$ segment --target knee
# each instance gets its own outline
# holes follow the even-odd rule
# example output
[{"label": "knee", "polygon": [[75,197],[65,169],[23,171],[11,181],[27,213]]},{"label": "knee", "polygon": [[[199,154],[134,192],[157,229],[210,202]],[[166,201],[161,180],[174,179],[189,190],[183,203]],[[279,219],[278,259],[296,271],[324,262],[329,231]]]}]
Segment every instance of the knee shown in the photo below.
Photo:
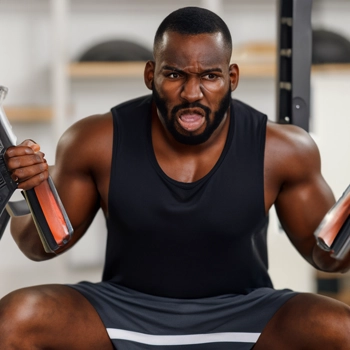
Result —
[{"label": "knee", "polygon": [[302,334],[306,332],[305,336],[312,334],[314,338],[311,342],[312,345],[314,341],[328,349],[350,349],[350,306],[330,298],[319,296],[311,296],[310,294],[309,299],[306,295],[305,301],[308,303],[301,306],[304,311],[303,315],[299,312],[299,332]]},{"label": "knee", "polygon": [[335,349],[350,349],[350,307],[345,304],[336,302],[333,309],[331,308],[327,310],[323,314],[319,311],[318,316],[320,320],[320,325],[322,330],[324,334],[325,340],[328,340],[335,344]]},{"label": "knee", "polygon": [[271,320],[263,332],[257,344],[257,348],[266,349],[339,349],[350,349],[350,306],[329,298],[311,294],[301,294],[291,299],[283,306],[280,309]]},{"label": "knee", "polygon": [[8,338],[19,339],[24,338],[26,334],[34,334],[39,327],[41,322],[45,319],[43,315],[45,307],[45,300],[48,297],[43,293],[34,289],[26,288],[11,293],[4,297],[0,302],[0,332],[2,340],[4,335]]}]

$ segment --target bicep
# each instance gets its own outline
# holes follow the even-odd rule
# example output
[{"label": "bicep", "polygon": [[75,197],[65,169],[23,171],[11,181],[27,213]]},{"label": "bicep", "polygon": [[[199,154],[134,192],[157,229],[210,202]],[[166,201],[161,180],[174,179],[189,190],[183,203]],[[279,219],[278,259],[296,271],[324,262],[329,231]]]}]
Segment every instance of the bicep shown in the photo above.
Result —
[{"label": "bicep", "polygon": [[307,143],[304,148],[297,150],[290,161],[290,170],[282,186],[275,204],[277,213],[282,226],[291,241],[304,258],[312,264],[314,264],[312,256],[314,247],[316,243],[314,232],[324,217],[335,201],[332,191],[322,176],[320,168],[320,158],[318,150],[315,144],[311,143]]},{"label": "bicep", "polygon": [[94,218],[99,208],[99,196],[92,173],[91,168],[92,150],[86,150],[75,131],[68,131],[60,141],[57,149],[55,166],[50,169],[50,173],[74,230],[73,240],[71,244],[75,243],[85,232]]}]

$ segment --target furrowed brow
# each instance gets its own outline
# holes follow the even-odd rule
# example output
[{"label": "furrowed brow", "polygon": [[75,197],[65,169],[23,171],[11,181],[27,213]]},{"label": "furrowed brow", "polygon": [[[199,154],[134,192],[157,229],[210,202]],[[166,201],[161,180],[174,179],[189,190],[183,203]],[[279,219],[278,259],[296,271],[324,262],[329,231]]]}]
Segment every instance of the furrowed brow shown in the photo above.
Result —
[{"label": "furrowed brow", "polygon": [[168,70],[173,71],[179,73],[184,73],[183,71],[177,68],[172,66],[165,65],[160,69],[164,70]]},{"label": "furrowed brow", "polygon": [[[201,74],[211,73],[213,72],[217,72],[221,73],[224,71],[221,68],[217,67],[212,67],[214,68],[209,68],[202,71]],[[162,70],[168,70],[173,71],[179,73],[185,73],[184,71],[175,67],[167,65],[163,65],[165,66],[162,66]]]},{"label": "furrowed brow", "polygon": [[223,71],[221,68],[217,67],[215,68],[211,68],[207,69],[202,72],[203,74],[208,73],[217,72],[222,73]]}]

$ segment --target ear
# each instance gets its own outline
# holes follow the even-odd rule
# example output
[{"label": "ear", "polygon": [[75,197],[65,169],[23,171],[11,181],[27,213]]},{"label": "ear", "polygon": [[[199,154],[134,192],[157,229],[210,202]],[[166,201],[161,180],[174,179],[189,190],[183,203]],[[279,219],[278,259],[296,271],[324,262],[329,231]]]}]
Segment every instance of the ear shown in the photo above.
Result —
[{"label": "ear", "polygon": [[239,68],[237,64],[231,64],[229,68],[229,73],[231,84],[231,91],[233,91],[237,88],[239,80]]},{"label": "ear", "polygon": [[154,61],[147,61],[144,72],[144,82],[148,89],[152,90],[153,86],[154,77],[155,63]]}]

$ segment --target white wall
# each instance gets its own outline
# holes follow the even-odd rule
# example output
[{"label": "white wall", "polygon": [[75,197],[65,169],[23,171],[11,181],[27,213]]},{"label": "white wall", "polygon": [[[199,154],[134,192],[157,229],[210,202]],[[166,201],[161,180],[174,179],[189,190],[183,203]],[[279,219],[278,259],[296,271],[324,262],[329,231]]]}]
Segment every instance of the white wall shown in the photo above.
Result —
[{"label": "white wall", "polygon": [[[276,0],[232,1],[168,1],[154,0],[150,1],[72,0],[70,18],[66,25],[68,33],[67,54],[70,60],[76,60],[85,49],[96,42],[112,38],[129,38],[151,47],[154,33],[159,23],[171,11],[181,6],[205,4],[219,11],[229,26],[236,46],[252,41],[276,41]],[[37,0],[1,0],[0,7],[1,54],[0,59],[0,83],[11,88],[6,105],[48,105],[52,104],[51,63],[55,42],[52,42],[52,31],[49,1]],[[63,282],[76,282],[83,279],[98,280],[101,274],[105,235],[103,219],[100,215],[88,233],[76,247],[66,254],[52,261],[39,263],[31,262],[20,253],[10,236],[9,232],[5,233],[0,243],[0,297],[15,288],[41,283]],[[349,143],[339,146],[338,132],[349,130],[350,117],[346,103],[349,77],[331,77],[315,79],[313,85],[315,131],[324,157],[324,170],[337,195],[349,181],[349,164],[340,169],[334,158],[335,153],[348,158]],[[122,79],[76,79],[71,81],[69,102],[72,112],[68,116],[67,125],[89,114],[103,112],[121,101],[147,92],[141,77]],[[279,231],[277,220],[272,214],[269,241],[271,256],[270,261],[271,271],[276,287],[288,287],[300,290],[314,290],[313,272],[291,247],[284,234]],[[271,119],[275,119],[275,85],[273,78],[242,78],[235,96],[268,114]],[[315,0],[313,20],[319,26],[331,27],[340,31],[350,38],[348,19],[350,12],[350,2],[345,0]],[[19,139],[32,138],[41,144],[50,164],[54,162],[55,143],[52,136],[55,132],[53,123],[14,123],[13,128]]]}]

